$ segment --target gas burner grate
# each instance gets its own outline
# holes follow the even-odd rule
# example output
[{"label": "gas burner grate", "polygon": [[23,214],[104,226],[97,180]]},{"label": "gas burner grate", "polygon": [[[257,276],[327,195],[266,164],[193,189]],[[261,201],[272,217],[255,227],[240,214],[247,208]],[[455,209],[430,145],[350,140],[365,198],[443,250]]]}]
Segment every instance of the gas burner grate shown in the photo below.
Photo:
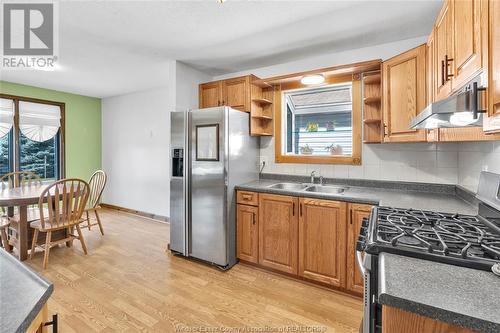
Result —
[{"label": "gas burner grate", "polygon": [[500,234],[494,233],[475,216],[441,213],[423,210],[403,209],[384,207],[379,207],[376,231],[376,240],[377,244],[393,249],[396,254],[400,249],[406,253],[415,253],[416,256],[430,254],[450,258],[463,259],[471,261],[477,260],[493,264],[500,261]]}]

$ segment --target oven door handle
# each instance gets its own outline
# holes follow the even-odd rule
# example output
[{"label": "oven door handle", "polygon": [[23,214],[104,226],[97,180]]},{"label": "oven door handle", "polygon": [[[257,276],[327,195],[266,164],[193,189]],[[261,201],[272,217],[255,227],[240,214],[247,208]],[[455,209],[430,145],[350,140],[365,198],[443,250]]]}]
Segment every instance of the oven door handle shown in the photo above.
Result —
[{"label": "oven door handle", "polygon": [[365,276],[367,272],[366,273],[366,269],[363,265],[363,258],[362,251],[357,250],[356,253],[356,259],[358,266],[359,269],[363,276]]}]

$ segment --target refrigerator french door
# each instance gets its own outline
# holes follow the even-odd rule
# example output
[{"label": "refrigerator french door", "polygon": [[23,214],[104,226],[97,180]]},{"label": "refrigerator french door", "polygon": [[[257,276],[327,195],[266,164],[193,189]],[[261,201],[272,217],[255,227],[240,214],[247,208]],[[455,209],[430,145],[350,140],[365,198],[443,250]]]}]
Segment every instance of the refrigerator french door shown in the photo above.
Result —
[{"label": "refrigerator french door", "polygon": [[[236,209],[234,185],[258,179],[258,158],[259,140],[249,135],[249,114],[226,107],[217,107],[184,112],[180,115],[172,115],[172,166],[180,163],[175,160],[178,147],[183,146],[185,150],[183,165],[184,176],[176,178],[172,173],[171,190],[171,250],[185,256],[194,257],[227,269],[236,263]],[[176,136],[181,133],[184,135],[184,140]]]}]

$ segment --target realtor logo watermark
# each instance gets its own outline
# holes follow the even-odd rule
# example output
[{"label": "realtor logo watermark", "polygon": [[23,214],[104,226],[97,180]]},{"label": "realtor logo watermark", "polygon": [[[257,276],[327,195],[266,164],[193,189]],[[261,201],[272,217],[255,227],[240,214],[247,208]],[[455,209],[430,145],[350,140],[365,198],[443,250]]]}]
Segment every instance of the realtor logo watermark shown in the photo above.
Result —
[{"label": "realtor logo watermark", "polygon": [[12,69],[13,70],[39,69],[46,70],[53,70],[58,57],[58,11],[57,2],[2,2],[2,25],[3,29],[2,40],[2,53],[1,66],[2,70]]}]

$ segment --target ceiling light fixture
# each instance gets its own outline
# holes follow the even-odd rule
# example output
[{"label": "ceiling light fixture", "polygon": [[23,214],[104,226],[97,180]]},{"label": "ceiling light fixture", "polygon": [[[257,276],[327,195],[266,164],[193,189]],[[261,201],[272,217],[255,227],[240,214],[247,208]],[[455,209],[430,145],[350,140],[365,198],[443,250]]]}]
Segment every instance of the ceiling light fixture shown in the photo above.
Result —
[{"label": "ceiling light fixture", "polygon": [[311,75],[307,75],[303,77],[302,77],[300,82],[305,85],[317,85],[325,82],[325,77],[321,74],[313,74]]}]

